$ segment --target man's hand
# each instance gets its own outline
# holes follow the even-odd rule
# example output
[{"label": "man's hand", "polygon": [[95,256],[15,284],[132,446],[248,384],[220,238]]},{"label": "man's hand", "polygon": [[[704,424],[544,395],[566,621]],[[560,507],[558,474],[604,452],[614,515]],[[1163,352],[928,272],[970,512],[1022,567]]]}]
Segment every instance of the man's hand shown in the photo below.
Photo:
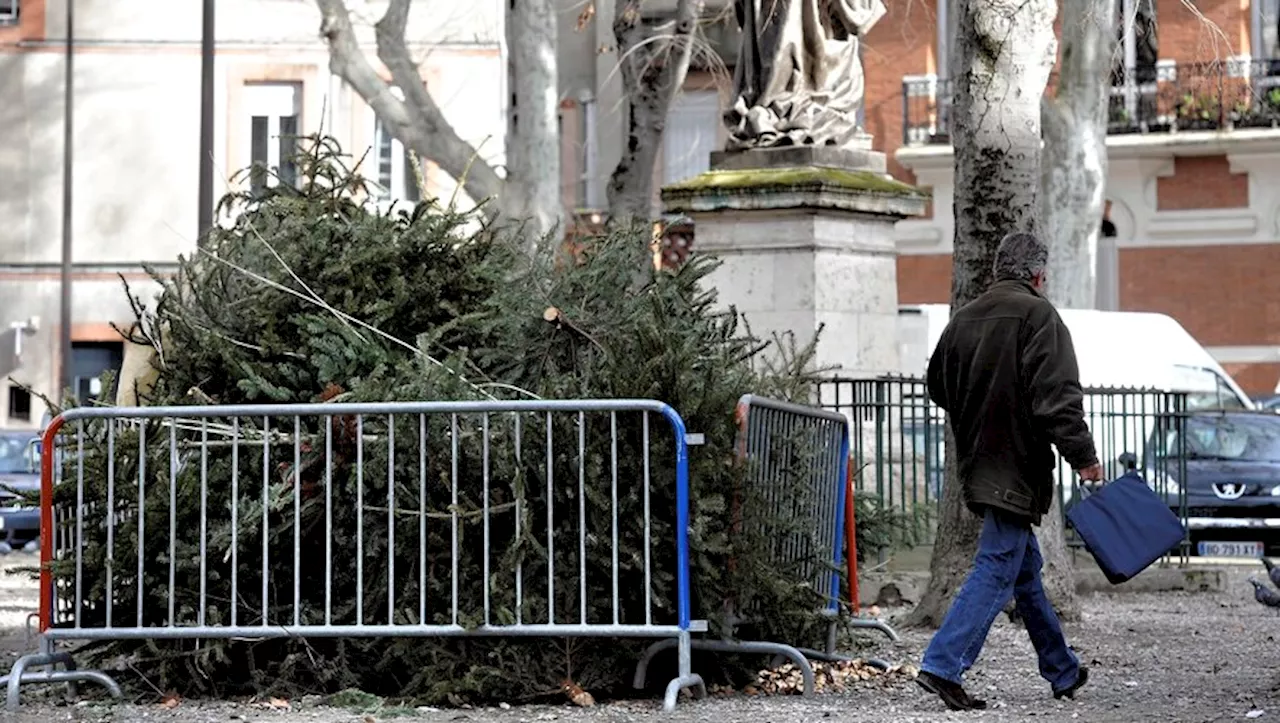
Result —
[{"label": "man's hand", "polygon": [[1091,466],[1077,470],[1079,477],[1082,482],[1096,482],[1100,483],[1104,481],[1104,471],[1101,463],[1096,463]]}]

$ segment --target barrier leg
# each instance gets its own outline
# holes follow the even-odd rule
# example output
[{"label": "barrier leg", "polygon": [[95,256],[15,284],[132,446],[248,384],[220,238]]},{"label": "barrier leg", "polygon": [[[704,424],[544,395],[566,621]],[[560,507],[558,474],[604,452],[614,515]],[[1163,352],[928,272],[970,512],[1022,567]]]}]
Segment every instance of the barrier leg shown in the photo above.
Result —
[{"label": "barrier leg", "polygon": [[888,624],[881,620],[876,619],[872,620],[854,618],[847,623],[851,628],[872,629],[878,630],[883,633],[894,642],[900,641],[900,636]]},{"label": "barrier leg", "polygon": [[[16,712],[20,703],[20,686],[25,683],[67,683],[70,693],[74,696],[76,692],[75,683],[80,682],[95,682],[106,688],[113,697],[118,699],[122,697],[122,692],[117,683],[106,674],[96,671],[81,671],[76,669],[74,661],[68,653],[38,653],[24,656],[16,660],[9,675],[0,678],[0,683],[6,686],[6,711]],[[63,664],[67,670],[53,670],[29,671],[28,668]]]},{"label": "barrier leg", "polygon": [[706,687],[701,677],[692,673],[691,664],[692,638],[689,631],[682,631],[678,639],[679,677],[671,681],[667,687],[664,702],[664,711],[669,712],[674,711],[680,691],[686,688],[692,688],[695,699],[704,699],[707,695]]},{"label": "barrier leg", "polygon": [[647,668],[652,659],[659,653],[671,648],[676,647],[679,643],[678,639],[670,638],[657,641],[647,648],[638,662],[633,680],[633,688],[640,691],[647,686]]}]

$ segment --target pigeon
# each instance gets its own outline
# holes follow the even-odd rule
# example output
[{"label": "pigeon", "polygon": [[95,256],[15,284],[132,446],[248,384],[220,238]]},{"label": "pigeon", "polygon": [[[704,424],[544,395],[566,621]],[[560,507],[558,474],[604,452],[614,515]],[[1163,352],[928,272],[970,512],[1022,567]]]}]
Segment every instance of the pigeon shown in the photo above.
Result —
[{"label": "pigeon", "polygon": [[1280,567],[1267,558],[1262,556],[1261,560],[1264,566],[1266,567],[1268,576],[1271,582],[1278,587],[1280,587]]},{"label": "pigeon", "polygon": [[1252,576],[1247,579],[1254,587],[1254,596],[1257,601],[1262,604],[1273,608],[1280,607],[1280,594]]}]

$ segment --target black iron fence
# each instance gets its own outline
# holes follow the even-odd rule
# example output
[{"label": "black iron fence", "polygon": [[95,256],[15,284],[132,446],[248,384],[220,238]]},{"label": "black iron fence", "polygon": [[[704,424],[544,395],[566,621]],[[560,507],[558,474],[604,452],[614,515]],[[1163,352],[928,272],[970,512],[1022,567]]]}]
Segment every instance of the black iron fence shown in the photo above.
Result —
[{"label": "black iron fence", "polygon": [[[888,377],[872,379],[827,379],[816,385],[817,405],[845,414],[851,421],[851,451],[856,478],[855,496],[874,499],[880,508],[892,510],[903,518],[911,543],[931,543],[944,477],[944,413],[929,400],[924,379],[909,377]],[[1184,427],[1187,411],[1186,394],[1136,389],[1086,389],[1085,414],[1109,480],[1135,467],[1186,523],[1188,509],[1185,490],[1172,478],[1185,479]],[[1081,496],[1078,476],[1061,460],[1057,472],[1057,489],[1063,514]],[[1079,544],[1068,528],[1068,543]],[[1183,554],[1190,542],[1185,538]]]},{"label": "black iron fence", "polygon": [[[1280,58],[1232,59],[1206,63],[1167,65],[1120,69],[1113,73],[1108,119],[1108,134],[1175,132],[1179,130],[1226,130],[1238,128],[1280,128]],[[951,110],[952,82],[947,78],[915,77],[903,81],[904,145],[947,144],[951,142]],[[1056,77],[1051,77],[1047,93],[1056,93]]]}]

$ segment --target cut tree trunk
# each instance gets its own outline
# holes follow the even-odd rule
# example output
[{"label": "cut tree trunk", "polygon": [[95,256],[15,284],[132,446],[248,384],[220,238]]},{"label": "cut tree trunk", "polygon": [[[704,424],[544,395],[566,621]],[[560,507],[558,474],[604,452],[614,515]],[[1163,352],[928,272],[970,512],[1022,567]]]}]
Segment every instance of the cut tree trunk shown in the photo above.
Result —
[{"label": "cut tree trunk", "polygon": [[697,22],[702,13],[703,0],[678,0],[674,23],[656,28],[642,21],[641,0],[615,0],[614,32],[623,83],[627,95],[628,133],[622,156],[611,177],[608,189],[610,220],[623,223],[651,219],[655,202],[654,176],[668,112],[686,77],[696,38]]},{"label": "cut tree trunk", "polygon": [[[1056,44],[1053,25],[1056,13],[1055,0],[958,0],[958,43],[953,81],[952,138],[955,154],[955,230],[951,303],[953,311],[976,298],[991,284],[995,250],[1006,233],[1038,230],[1038,189],[1040,178],[1040,104],[1054,60]],[[971,567],[981,521],[965,508],[954,468],[954,440],[949,429],[946,440],[948,465],[932,560],[930,581],[921,600],[907,622],[937,627]],[[1046,587],[1072,589],[1046,578]],[[1063,574],[1056,566],[1046,566],[1046,574]]]},{"label": "cut tree trunk", "polygon": [[1062,0],[1062,49],[1056,97],[1045,97],[1042,108],[1043,148],[1041,202],[1044,236],[1050,250],[1047,278],[1047,297],[1061,308],[1095,308],[1097,243],[1103,216],[1107,170],[1106,134],[1110,100],[1109,81],[1116,45],[1115,21],[1117,0]]}]

